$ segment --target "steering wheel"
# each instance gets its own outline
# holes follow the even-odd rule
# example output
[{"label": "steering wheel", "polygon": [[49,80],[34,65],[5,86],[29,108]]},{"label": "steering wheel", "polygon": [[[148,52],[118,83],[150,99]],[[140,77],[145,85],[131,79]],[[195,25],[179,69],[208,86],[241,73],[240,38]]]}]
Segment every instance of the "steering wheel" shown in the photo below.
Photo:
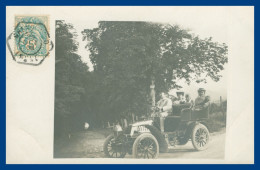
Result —
[{"label": "steering wheel", "polygon": [[160,108],[156,106],[152,106],[152,113],[151,115],[152,119],[154,117],[158,117],[161,115],[159,113],[161,109]]}]

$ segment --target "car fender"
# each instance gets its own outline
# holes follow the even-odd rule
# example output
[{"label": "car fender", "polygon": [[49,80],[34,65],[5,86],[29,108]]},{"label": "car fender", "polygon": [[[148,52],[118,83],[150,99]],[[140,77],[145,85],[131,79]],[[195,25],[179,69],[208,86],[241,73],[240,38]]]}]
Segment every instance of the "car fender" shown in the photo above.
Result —
[{"label": "car fender", "polygon": [[146,128],[150,130],[151,134],[156,138],[159,144],[159,148],[160,152],[167,152],[168,150],[168,145],[163,134],[162,134],[160,130],[159,130],[155,127],[151,125],[145,125]]},{"label": "car fender", "polygon": [[197,121],[193,122],[189,122],[185,133],[185,138],[190,138],[191,136],[191,135],[193,128],[200,122],[195,122]]},{"label": "car fender", "polygon": [[210,129],[208,125],[205,121],[194,121],[196,122],[192,122],[188,123],[188,126],[186,130],[185,135],[186,138],[190,138],[191,136],[192,131],[195,126],[199,124],[204,124],[202,125],[206,126],[210,133]]},{"label": "car fender", "polygon": [[205,125],[209,132],[212,132],[208,122],[206,121],[200,121],[202,122],[198,122],[204,125],[204,127]]}]

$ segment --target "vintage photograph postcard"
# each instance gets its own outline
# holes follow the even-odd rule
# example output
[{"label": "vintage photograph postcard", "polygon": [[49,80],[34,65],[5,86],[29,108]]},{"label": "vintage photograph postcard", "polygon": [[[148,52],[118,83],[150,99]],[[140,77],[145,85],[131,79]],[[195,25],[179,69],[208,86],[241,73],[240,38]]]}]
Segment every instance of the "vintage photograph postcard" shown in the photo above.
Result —
[{"label": "vintage photograph postcard", "polygon": [[23,163],[118,164],[126,163],[143,164],[197,164],[226,163],[250,164],[254,162],[254,7],[248,7],[200,6],[136,7],[127,6],[109,7],[17,7],[6,7],[7,52],[6,59],[7,70],[6,81],[7,90],[6,135],[6,150],[7,164]]}]

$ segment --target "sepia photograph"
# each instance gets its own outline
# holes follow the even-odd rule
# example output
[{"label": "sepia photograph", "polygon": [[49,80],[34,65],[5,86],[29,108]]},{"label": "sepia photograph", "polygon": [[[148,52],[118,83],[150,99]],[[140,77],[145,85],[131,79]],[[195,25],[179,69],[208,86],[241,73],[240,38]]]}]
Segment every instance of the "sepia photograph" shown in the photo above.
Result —
[{"label": "sepia photograph", "polygon": [[98,21],[97,27],[82,30],[78,30],[73,24],[62,20],[56,20],[55,35],[55,97],[54,140],[54,158],[79,158],[83,157],[96,158],[133,158],[137,159],[174,158],[193,158],[224,159],[227,104],[226,70],[228,61],[228,46],[223,42],[214,41],[214,37],[202,38],[181,25],[166,23],[139,21]]}]

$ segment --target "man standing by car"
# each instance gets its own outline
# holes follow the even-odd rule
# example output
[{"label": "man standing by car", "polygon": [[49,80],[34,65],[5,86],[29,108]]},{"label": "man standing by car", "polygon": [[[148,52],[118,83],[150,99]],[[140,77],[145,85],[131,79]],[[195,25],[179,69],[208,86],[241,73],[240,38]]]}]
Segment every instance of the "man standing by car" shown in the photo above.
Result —
[{"label": "man standing by car", "polygon": [[205,94],[206,90],[203,88],[199,88],[198,91],[198,97],[195,99],[194,110],[201,110],[209,106],[210,102],[210,98],[209,96],[205,96]]},{"label": "man standing by car", "polygon": [[160,112],[160,116],[164,117],[168,116],[169,113],[172,112],[172,101],[169,97],[168,99],[168,95],[166,93],[162,93],[161,96],[162,97],[157,103],[157,107],[159,108]]}]

